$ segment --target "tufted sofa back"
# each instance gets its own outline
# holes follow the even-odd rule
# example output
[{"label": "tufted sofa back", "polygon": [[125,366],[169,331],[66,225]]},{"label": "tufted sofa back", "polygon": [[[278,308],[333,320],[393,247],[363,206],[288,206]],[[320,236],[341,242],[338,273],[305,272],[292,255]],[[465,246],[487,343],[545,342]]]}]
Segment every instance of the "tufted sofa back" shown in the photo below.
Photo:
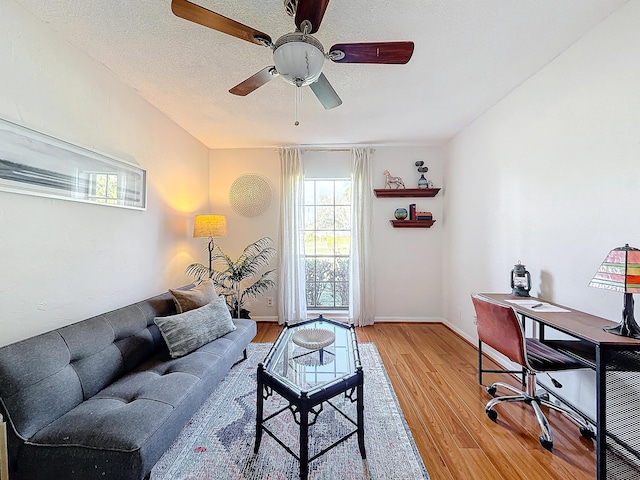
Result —
[{"label": "tufted sofa back", "polygon": [[0,412],[5,414],[16,435],[25,441],[35,433],[137,366],[153,354],[166,346],[157,327],[153,321],[154,317],[176,314],[172,296],[167,293],[49,332],[0,348]]}]

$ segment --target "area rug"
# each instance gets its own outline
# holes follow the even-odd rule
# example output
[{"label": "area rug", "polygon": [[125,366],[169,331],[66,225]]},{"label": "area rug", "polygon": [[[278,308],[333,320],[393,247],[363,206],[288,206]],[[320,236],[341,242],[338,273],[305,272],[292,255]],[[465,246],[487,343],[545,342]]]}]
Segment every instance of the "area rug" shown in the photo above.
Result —
[{"label": "area rug", "polygon": [[[251,343],[248,348],[248,359],[234,366],[218,387],[191,420],[179,437],[152,470],[152,480],[287,480],[299,478],[299,465],[297,460],[267,434],[263,434],[259,452],[254,455],[256,392],[256,368],[266,355],[271,345],[266,343]],[[365,435],[366,461],[360,457],[356,434],[309,464],[309,480],[367,479],[386,480],[397,479],[408,480],[429,479],[376,347],[373,343],[360,343],[360,351],[364,374]],[[354,429],[333,407],[326,405],[309,431],[310,457]],[[298,451],[298,426],[289,410],[269,421],[269,428],[294,451]],[[264,402],[265,416],[287,405],[285,400],[276,393]],[[331,402],[355,419],[355,404],[340,395]]]}]

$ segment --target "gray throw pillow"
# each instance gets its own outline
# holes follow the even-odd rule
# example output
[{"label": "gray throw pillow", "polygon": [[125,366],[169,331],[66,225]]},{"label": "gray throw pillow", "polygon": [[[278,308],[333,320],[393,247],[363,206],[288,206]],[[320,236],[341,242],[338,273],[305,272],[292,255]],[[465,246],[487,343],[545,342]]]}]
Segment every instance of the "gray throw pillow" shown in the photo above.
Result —
[{"label": "gray throw pillow", "polygon": [[180,314],[166,317],[155,317],[154,321],[158,327],[169,349],[172,358],[177,358],[185,355],[214,340],[237,329],[232,320],[223,296],[219,296],[209,304]]},{"label": "gray throw pillow", "polygon": [[188,290],[169,289],[169,291],[173,297],[177,312],[180,313],[186,312],[190,310],[202,307],[213,301],[217,296],[214,284],[211,279],[208,279]]}]

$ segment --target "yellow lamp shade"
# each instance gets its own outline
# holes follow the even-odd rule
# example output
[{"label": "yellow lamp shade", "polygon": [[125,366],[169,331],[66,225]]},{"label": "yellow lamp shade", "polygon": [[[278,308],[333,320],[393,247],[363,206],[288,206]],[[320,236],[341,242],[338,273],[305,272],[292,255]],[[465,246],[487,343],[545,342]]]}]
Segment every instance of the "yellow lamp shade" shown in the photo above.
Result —
[{"label": "yellow lamp shade", "polygon": [[227,229],[226,216],[222,215],[209,214],[207,215],[196,215],[194,225],[194,231],[193,238],[202,237],[207,237],[211,238],[227,236]]}]

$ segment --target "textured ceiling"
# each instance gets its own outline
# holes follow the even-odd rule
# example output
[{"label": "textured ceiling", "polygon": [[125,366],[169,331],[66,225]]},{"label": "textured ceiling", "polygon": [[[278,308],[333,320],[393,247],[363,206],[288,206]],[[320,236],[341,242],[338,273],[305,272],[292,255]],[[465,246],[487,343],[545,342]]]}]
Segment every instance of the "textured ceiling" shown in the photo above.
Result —
[{"label": "textured ceiling", "polygon": [[[270,50],[178,18],[171,13],[171,0],[15,0],[69,42],[106,67],[148,101],[210,148],[240,148],[291,144],[326,145],[366,143],[380,145],[433,145],[445,142],[589,31],[627,0],[331,0],[316,36],[327,50],[334,43],[414,40],[415,53],[407,65],[338,64],[326,60],[323,71],[344,103],[333,110],[325,110],[306,86],[299,110],[300,127],[293,126],[295,87],[277,78],[245,97],[228,94],[229,89],[273,62]],[[193,0],[200,5],[266,33],[274,39],[294,29],[292,18],[285,14],[282,0]]]}]

